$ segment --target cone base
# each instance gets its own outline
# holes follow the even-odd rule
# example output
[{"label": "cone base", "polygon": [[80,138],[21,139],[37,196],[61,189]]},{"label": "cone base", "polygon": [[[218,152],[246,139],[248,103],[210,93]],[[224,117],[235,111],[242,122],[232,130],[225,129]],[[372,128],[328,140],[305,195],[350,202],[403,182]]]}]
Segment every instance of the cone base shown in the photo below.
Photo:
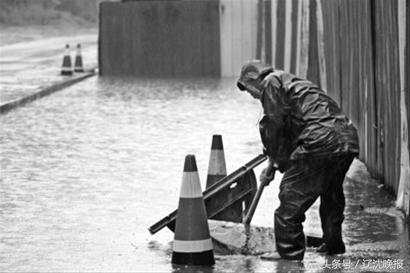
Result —
[{"label": "cone base", "polygon": [[72,75],[73,75],[73,72],[71,71],[61,71],[61,75],[67,75],[65,76]]},{"label": "cone base", "polygon": [[215,263],[214,257],[213,250],[209,250],[207,251],[196,253],[191,253],[173,252],[172,257],[172,264],[185,265],[192,265],[199,266],[214,265]]},{"label": "cone base", "polygon": [[80,68],[76,69],[74,69],[74,72],[80,73],[84,72],[84,69]]}]

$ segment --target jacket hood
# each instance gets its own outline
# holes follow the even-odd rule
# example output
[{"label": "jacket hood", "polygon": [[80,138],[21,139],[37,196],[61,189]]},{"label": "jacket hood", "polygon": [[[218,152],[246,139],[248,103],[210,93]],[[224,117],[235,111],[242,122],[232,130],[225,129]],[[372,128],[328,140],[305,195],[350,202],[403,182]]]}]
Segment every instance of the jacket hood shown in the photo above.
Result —
[{"label": "jacket hood", "polygon": [[262,62],[258,60],[254,60],[247,63],[242,67],[240,77],[237,82],[237,86],[241,91],[248,90],[251,88],[256,88],[255,84],[257,79],[262,79],[270,73],[274,71],[274,69],[269,65]]}]

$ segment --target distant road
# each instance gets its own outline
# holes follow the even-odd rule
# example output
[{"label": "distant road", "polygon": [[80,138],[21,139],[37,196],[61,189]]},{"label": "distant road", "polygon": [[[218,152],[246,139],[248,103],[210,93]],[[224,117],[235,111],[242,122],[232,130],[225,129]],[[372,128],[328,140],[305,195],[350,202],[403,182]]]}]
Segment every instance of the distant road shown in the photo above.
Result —
[{"label": "distant road", "polygon": [[0,104],[31,93],[40,88],[62,79],[60,72],[65,45],[69,43],[73,64],[75,55],[77,42],[81,44],[82,50],[83,61],[85,68],[97,67],[97,40],[98,38],[96,34],[89,35],[67,36],[41,39],[27,42],[17,43],[0,47]]}]

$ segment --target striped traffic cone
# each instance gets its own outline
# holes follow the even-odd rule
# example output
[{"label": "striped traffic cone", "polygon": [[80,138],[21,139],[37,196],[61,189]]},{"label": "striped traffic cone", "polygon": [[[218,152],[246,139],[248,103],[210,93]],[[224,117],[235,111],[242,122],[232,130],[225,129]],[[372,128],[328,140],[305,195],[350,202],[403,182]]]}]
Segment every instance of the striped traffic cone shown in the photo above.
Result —
[{"label": "striped traffic cone", "polygon": [[209,160],[207,180],[206,184],[206,188],[208,188],[227,175],[225,159],[222,139],[222,135],[213,135],[211,147],[210,159]]},{"label": "striped traffic cone", "polygon": [[79,44],[77,44],[77,48],[74,67],[74,72],[84,72],[82,57],[81,50],[81,45]]},{"label": "striped traffic cone", "polygon": [[215,263],[214,258],[212,241],[210,235],[205,206],[202,193],[195,159],[195,155],[187,155],[185,160],[178,210],[176,219],[175,234],[173,245],[172,263],[180,265],[212,265]]},{"label": "striped traffic cone", "polygon": [[[213,135],[208,170],[207,180],[206,187],[207,189],[221,179],[227,176],[226,166],[224,152],[222,137],[221,135]],[[236,222],[241,222],[243,214],[242,204],[241,202],[237,202],[232,204],[216,215],[211,218],[217,220],[229,221]],[[218,203],[222,203],[230,198],[229,188],[222,191],[214,198],[214,202]]]},{"label": "striped traffic cone", "polygon": [[62,66],[61,75],[71,75],[73,74],[72,67],[71,58],[70,53],[69,46],[67,43],[65,47],[65,52],[64,54]]}]

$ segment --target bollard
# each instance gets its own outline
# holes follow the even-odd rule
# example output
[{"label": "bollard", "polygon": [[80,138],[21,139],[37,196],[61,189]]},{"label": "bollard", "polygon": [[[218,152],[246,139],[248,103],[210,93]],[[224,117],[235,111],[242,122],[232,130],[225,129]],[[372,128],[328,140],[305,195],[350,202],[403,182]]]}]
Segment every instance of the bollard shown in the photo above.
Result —
[{"label": "bollard", "polygon": [[[207,189],[213,185],[218,181],[223,178],[227,176],[226,164],[225,160],[223,144],[222,137],[221,135],[213,135],[212,140],[208,171],[206,187]],[[235,222],[241,222],[243,214],[243,204],[240,202],[234,202],[228,207],[223,211],[212,217],[211,219]],[[219,193],[214,199],[214,202],[219,203],[223,203],[227,200],[231,200],[233,196],[230,192],[230,188],[227,188]]]},{"label": "bollard", "polygon": [[214,257],[212,240],[210,235],[206,211],[199,179],[198,172],[194,155],[187,155],[185,159],[180,196],[178,210],[176,218],[176,222],[174,240],[173,244],[172,263],[180,265],[211,265],[215,264]]},{"label": "bollard", "polygon": [[73,73],[72,68],[71,58],[69,49],[69,45],[67,44],[66,43],[65,50],[65,51],[63,59],[62,67],[61,71],[61,75],[65,75],[65,76],[74,74]]},{"label": "bollard", "polygon": [[77,44],[76,57],[75,56],[74,72],[80,72],[78,73],[84,72],[82,57],[81,50],[81,45],[79,44]]}]

